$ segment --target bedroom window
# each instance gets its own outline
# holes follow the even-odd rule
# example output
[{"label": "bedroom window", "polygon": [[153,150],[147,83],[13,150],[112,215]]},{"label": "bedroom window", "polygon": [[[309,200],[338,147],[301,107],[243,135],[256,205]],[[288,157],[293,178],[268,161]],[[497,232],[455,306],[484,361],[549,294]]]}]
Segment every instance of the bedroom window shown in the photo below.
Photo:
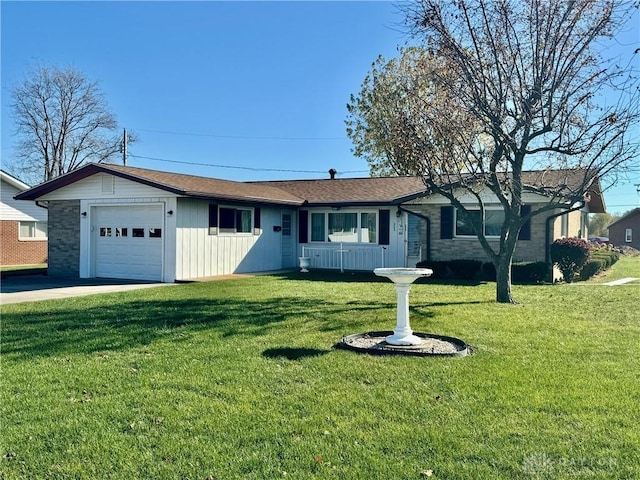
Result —
[{"label": "bedroom window", "polygon": [[219,225],[218,225],[220,233],[251,233],[252,229],[252,212],[250,209],[232,208],[220,207],[219,212]]},{"label": "bedroom window", "polygon": [[47,239],[48,235],[48,226],[47,222],[27,221],[19,221],[19,240],[42,240]]},{"label": "bedroom window", "polygon": [[[483,227],[484,235],[488,237],[499,237],[501,233],[501,229],[504,222],[504,211],[500,209],[485,209],[485,215]],[[475,237],[477,236],[473,228],[471,221],[462,215],[456,209],[455,233],[456,237]],[[471,210],[469,212],[473,218],[480,222],[481,219],[481,214],[480,210]]]}]

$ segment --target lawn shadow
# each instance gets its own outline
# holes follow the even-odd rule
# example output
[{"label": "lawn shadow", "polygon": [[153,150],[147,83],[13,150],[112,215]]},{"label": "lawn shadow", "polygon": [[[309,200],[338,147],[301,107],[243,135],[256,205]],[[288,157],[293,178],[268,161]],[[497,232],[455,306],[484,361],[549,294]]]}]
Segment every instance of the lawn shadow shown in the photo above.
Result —
[{"label": "lawn shadow", "polygon": [[[270,274],[272,277],[284,280],[292,280],[299,281],[303,280],[316,282],[371,283],[392,283],[388,278],[375,275],[372,271],[349,271],[341,272],[337,270],[328,270],[314,269],[306,273],[302,273],[298,271],[292,271]],[[453,286],[478,286],[486,284],[486,281],[478,280],[437,279],[429,277],[423,277],[416,280],[413,284],[455,285]]]},{"label": "lawn shadow", "polygon": [[[120,294],[116,296],[104,296],[99,300],[87,297],[71,304],[61,303],[62,308],[56,308],[57,303],[35,303],[28,313],[3,312],[2,353],[8,357],[23,358],[121,350],[148,345],[158,339],[170,336],[176,341],[186,341],[192,332],[208,330],[222,338],[240,335],[258,336],[267,334],[287,320],[314,324],[312,328],[322,331],[335,331],[347,329],[350,322],[359,322],[358,312],[390,308],[394,306],[388,303],[348,304],[331,302],[324,299],[301,299],[297,297],[281,297],[252,301],[229,298],[195,298],[135,300],[125,301],[128,295]],[[345,311],[349,320],[345,322]]]},{"label": "lawn shadow", "polygon": [[267,358],[274,359],[299,360],[304,358],[321,356],[331,352],[329,350],[310,348],[281,347],[279,348],[270,348],[263,351],[262,355]]}]

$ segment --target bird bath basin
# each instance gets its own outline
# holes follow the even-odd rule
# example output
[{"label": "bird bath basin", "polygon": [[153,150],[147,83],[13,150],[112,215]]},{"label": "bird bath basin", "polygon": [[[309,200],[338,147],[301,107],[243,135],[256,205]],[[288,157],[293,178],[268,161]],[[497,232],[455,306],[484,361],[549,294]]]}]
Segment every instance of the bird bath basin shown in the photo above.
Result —
[{"label": "bird bath basin", "polygon": [[431,276],[433,272],[431,269],[419,268],[376,268],[374,271],[375,275],[388,278],[394,283],[397,295],[397,304],[396,327],[392,335],[386,336],[386,342],[391,345],[404,346],[415,346],[423,343],[423,339],[414,334],[410,326],[409,315],[409,292],[411,288],[411,284],[419,278]]}]

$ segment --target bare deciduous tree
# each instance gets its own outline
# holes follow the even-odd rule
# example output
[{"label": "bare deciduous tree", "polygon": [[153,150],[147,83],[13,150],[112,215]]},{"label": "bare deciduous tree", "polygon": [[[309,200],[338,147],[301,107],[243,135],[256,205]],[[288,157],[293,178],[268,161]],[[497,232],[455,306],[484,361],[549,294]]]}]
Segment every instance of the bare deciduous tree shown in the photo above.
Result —
[{"label": "bare deciduous tree", "polygon": [[[413,60],[411,68],[398,69],[396,64],[378,65],[363,85],[361,93],[350,102],[347,132],[355,143],[355,153],[367,159],[374,174],[386,168],[401,174],[421,174],[428,191],[445,196],[474,229],[484,250],[497,269],[497,302],[512,303],[510,270],[519,231],[533,216],[556,209],[568,209],[583,202],[596,182],[606,182],[633,166],[638,154],[639,90],[638,73],[629,61],[636,47],[631,45],[628,59],[602,57],[601,41],[612,38],[629,18],[634,5],[613,0],[458,0],[451,2],[424,0],[403,5],[411,35],[422,42],[422,47],[433,60],[428,63]],[[505,217],[497,243],[488,241],[482,229],[487,191],[501,206]],[[525,169],[543,171],[562,170],[571,174],[573,181],[544,182],[543,176],[524,176]],[[524,191],[543,194],[549,202],[526,213],[522,208]],[[463,193],[477,199],[472,210],[458,199]],[[380,116],[388,123],[381,128]]]},{"label": "bare deciduous tree", "polygon": [[109,110],[97,83],[89,80],[84,74],[72,68],[63,69],[47,66],[40,66],[33,69],[23,81],[12,89],[12,111],[18,137],[16,160],[13,167],[25,177],[37,182],[46,181],[73,170],[88,162],[109,162],[114,160],[121,150],[122,136],[117,134],[117,125],[115,117]]}]

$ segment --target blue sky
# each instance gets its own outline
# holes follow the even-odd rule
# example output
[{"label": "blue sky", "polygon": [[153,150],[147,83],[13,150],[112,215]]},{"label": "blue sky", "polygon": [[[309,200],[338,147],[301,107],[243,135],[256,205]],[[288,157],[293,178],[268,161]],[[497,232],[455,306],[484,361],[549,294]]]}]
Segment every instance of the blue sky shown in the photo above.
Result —
[{"label": "blue sky", "polygon": [[[350,94],[358,94],[361,83],[378,54],[392,58],[406,39],[400,28],[404,18],[392,2],[13,2],[1,1],[2,129],[1,157],[3,164],[13,155],[13,126],[9,113],[9,87],[23,78],[30,65],[39,63],[76,68],[98,82],[121,126],[136,133],[141,140],[130,146],[128,165],[236,180],[325,178],[330,167],[337,169],[341,177],[368,176],[367,162],[353,156],[345,129],[346,107]],[[640,197],[633,183],[640,183],[639,176],[605,194],[608,211],[617,213],[640,205]],[[640,25],[636,24],[619,43],[640,46]]]}]

